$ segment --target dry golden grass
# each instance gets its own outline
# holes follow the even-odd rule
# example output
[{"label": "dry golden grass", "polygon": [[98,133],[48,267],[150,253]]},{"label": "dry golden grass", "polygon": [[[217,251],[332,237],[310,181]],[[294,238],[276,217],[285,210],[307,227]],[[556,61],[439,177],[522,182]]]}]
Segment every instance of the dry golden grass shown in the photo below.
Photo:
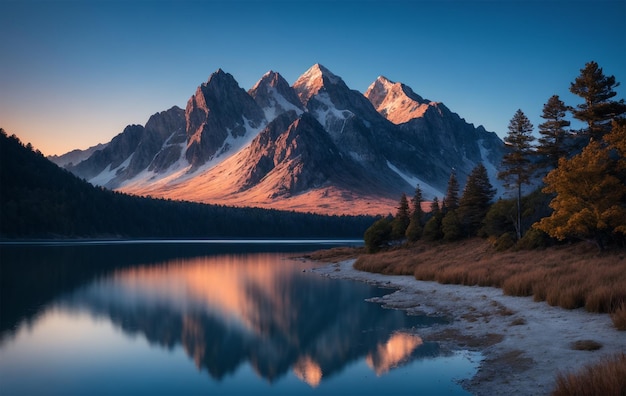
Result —
[{"label": "dry golden grass", "polygon": [[446,284],[490,286],[502,288],[505,294],[516,296],[532,296],[537,301],[545,301],[551,305],[571,309],[584,307],[588,312],[610,313],[617,329],[626,330],[626,261],[623,250],[610,252],[598,252],[594,246],[583,243],[540,250],[528,250],[497,252],[487,240],[472,239],[453,243],[439,244],[420,242],[414,245],[372,255],[360,255],[355,264],[355,269],[386,274],[413,274],[418,280],[435,281]]},{"label": "dry golden grass", "polygon": [[598,364],[584,367],[580,372],[565,374],[561,373],[557,377],[556,389],[552,392],[552,396],[614,395],[626,395],[626,354],[622,353],[607,359]]},{"label": "dry golden grass", "polygon": [[[599,253],[594,247],[581,243],[575,245],[555,247],[543,250],[497,252],[488,241],[477,239],[445,244],[430,244],[423,242],[401,249],[370,255],[361,255],[354,264],[356,269],[387,274],[413,274],[417,279],[467,285],[491,286],[502,288],[505,294],[516,296],[533,296],[535,301],[545,301],[552,305],[570,309],[585,307],[588,312],[610,313],[615,327],[620,330],[626,330],[626,262],[624,251],[605,252]],[[626,354],[621,354],[594,366],[587,366],[579,373],[559,374],[554,395],[626,395]],[[583,340],[571,345],[574,349],[597,350],[601,345],[594,341]],[[511,326],[524,324],[523,320],[516,319],[511,322]]]},{"label": "dry golden grass", "polygon": [[602,348],[602,344],[599,343],[593,340],[579,340],[572,343],[571,348],[575,350],[594,351],[599,349]]},{"label": "dry golden grass", "polygon": [[622,331],[626,330],[626,303],[622,302],[620,305],[611,315],[614,325],[618,330],[622,330]]},{"label": "dry golden grass", "polygon": [[337,247],[333,248],[324,250],[320,250],[312,252],[301,257],[303,257],[311,260],[331,263],[336,263],[347,260],[356,258],[360,255],[365,253],[365,247]]}]

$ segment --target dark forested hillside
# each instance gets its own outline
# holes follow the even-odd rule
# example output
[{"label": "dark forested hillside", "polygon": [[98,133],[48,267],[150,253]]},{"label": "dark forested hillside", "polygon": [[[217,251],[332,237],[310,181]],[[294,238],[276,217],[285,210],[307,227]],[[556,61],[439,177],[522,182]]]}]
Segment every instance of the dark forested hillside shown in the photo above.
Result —
[{"label": "dark forested hillside", "polygon": [[284,237],[361,237],[364,231],[373,221],[372,217],[328,216],[251,208],[235,208],[176,201],[135,197],[95,187],[53,164],[29,145],[25,146],[14,136],[9,137],[3,130],[0,134],[0,237],[7,238],[124,237],[188,238],[221,237],[264,237],[269,238]]}]

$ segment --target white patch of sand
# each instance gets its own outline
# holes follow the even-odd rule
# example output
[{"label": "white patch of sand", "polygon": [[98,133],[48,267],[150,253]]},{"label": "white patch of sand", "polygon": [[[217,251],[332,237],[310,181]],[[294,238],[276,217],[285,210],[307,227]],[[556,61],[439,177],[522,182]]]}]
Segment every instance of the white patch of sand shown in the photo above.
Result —
[{"label": "white patch of sand", "polygon": [[[595,363],[605,356],[620,352],[626,353],[626,333],[615,330],[609,315],[587,313],[584,309],[570,310],[550,306],[544,302],[534,302],[532,297],[513,297],[504,295],[501,289],[475,286],[445,285],[434,282],[419,281],[410,276],[396,276],[376,274],[358,271],[353,268],[354,259],[338,263],[315,268],[313,272],[327,277],[361,281],[380,286],[398,289],[384,296],[368,300],[388,308],[405,310],[409,314],[428,314],[445,315],[453,319],[451,323],[418,330],[423,339],[440,342],[442,347],[453,350],[467,350],[480,351],[483,356],[478,372],[473,378],[460,381],[464,388],[476,395],[548,395],[554,389],[557,372],[576,371],[588,364]],[[572,349],[572,343],[580,340],[592,340],[602,344],[601,349],[594,351],[581,351]]]}]

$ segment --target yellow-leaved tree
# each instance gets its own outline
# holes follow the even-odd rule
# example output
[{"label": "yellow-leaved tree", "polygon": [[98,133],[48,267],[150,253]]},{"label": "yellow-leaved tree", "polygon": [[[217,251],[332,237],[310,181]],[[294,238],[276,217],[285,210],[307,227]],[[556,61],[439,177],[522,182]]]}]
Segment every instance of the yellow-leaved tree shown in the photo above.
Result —
[{"label": "yellow-leaved tree", "polygon": [[619,235],[626,236],[626,122],[621,119],[619,123],[614,120],[611,132],[604,137],[604,141],[591,141],[581,153],[569,159],[561,158],[556,169],[552,170],[544,179],[546,186],[542,191],[556,194],[550,205],[554,212],[533,226],[560,240],[570,238],[594,241],[600,249],[603,249],[605,242]]}]

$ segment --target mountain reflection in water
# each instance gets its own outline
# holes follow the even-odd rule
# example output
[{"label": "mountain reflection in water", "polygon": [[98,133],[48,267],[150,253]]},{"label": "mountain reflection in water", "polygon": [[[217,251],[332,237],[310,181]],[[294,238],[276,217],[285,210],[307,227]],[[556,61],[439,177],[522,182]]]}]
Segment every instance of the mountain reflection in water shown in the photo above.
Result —
[{"label": "mountain reflection in water", "polygon": [[340,370],[349,362],[364,357],[378,376],[411,357],[438,355],[437,344],[422,344],[421,338],[397,331],[417,326],[429,325],[442,319],[409,317],[398,311],[384,310],[363,300],[372,295],[366,288],[357,296],[349,283],[333,281],[302,273],[297,264],[271,253],[227,255],[170,261],[161,265],[145,266],[117,270],[110,276],[83,287],[60,302],[64,308],[86,310],[94,315],[106,317],[129,334],[143,334],[150,343],[170,348],[180,343],[199,369],[205,369],[215,380],[234,372],[244,362],[249,362],[258,374],[272,382],[292,369],[297,377],[316,387],[321,380]]},{"label": "mountain reflection in water", "polygon": [[[5,351],[18,348],[25,331],[31,332],[53,319],[57,330],[65,328],[58,336],[76,334],[81,325],[71,318],[92,318],[93,324],[110,323],[128,337],[145,339],[150,349],[181,350],[194,362],[196,367],[218,383],[231,376],[235,378],[244,366],[249,366],[270,385],[290,373],[313,388],[359,362],[377,376],[383,376],[395,368],[417,359],[440,355],[437,343],[425,342],[415,334],[417,328],[445,322],[445,318],[408,316],[400,311],[384,309],[377,304],[367,303],[365,299],[388,292],[361,283],[328,279],[303,271],[303,264],[288,258],[289,253],[254,251],[243,253],[204,253],[180,255],[168,253],[159,261],[155,245],[147,259],[134,248],[125,247],[121,250],[99,247],[92,253],[79,249],[79,253],[66,251],[40,256],[3,252],[3,311],[10,314],[3,319],[0,335],[0,364]],[[59,359],[42,356],[34,358],[40,361]],[[78,350],[68,352],[70,356],[81,356]]]}]

